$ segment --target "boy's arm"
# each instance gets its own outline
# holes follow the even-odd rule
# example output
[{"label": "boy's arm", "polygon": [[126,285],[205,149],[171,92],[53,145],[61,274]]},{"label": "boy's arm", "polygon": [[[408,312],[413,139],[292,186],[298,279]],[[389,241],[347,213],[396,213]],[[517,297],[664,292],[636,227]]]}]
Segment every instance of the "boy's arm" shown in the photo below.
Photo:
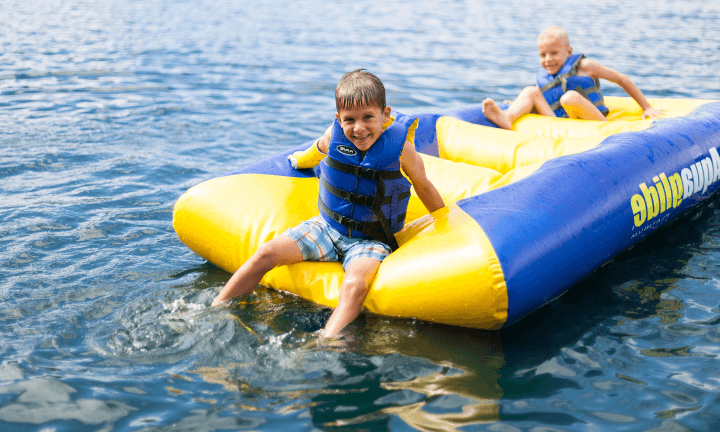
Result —
[{"label": "boy's arm", "polygon": [[400,156],[401,167],[410,179],[418,196],[428,211],[432,212],[444,207],[445,205],[443,200],[436,188],[428,178],[427,178],[423,161],[415,149],[414,145],[408,141],[406,141],[402,152]]},{"label": "boy's arm", "polygon": [[311,168],[317,166],[327,154],[332,126],[330,126],[326,131],[324,135],[315,141],[312,146],[305,150],[296,152],[288,156],[291,164],[295,169],[300,169]]},{"label": "boy's arm", "polygon": [[653,108],[636,85],[632,81],[629,77],[617,71],[602,65],[592,60],[586,58],[581,61],[578,71],[585,75],[595,78],[601,78],[617,84],[630,96],[638,103],[643,111],[642,118],[658,118],[665,114],[664,110]]}]

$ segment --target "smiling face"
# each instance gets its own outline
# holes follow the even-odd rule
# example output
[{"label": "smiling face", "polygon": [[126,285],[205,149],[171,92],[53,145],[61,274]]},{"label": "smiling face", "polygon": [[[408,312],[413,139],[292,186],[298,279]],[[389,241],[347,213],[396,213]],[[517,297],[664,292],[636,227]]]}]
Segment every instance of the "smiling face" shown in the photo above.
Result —
[{"label": "smiling face", "polygon": [[387,106],[383,109],[376,105],[370,104],[371,105],[355,106],[340,109],[337,113],[336,117],[342,128],[345,135],[360,151],[364,151],[370,148],[377,140],[383,132],[382,124],[390,120],[391,107]]},{"label": "smiling face", "polygon": [[557,74],[564,64],[567,59],[572,55],[572,49],[562,38],[555,36],[549,36],[538,39],[538,51],[540,58],[541,66],[551,75]]}]

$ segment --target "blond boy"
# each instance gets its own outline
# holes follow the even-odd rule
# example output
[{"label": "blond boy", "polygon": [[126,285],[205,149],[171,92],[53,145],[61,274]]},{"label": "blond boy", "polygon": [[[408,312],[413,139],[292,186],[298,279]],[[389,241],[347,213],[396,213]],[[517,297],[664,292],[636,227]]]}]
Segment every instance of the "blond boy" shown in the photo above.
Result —
[{"label": "blond boy", "polygon": [[483,112],[487,118],[502,128],[510,130],[514,121],[523,115],[531,112],[550,117],[564,117],[605,121],[608,110],[600,92],[599,79],[601,78],[617,84],[640,105],[643,111],[642,118],[656,118],[663,115],[663,111],[652,107],[635,84],[625,75],[581,55],[573,55],[568,35],[561,27],[552,26],[545,29],[539,36],[537,40],[538,51],[542,68],[537,75],[538,86],[525,88],[506,110],[501,110],[497,104],[490,98],[483,100]]}]

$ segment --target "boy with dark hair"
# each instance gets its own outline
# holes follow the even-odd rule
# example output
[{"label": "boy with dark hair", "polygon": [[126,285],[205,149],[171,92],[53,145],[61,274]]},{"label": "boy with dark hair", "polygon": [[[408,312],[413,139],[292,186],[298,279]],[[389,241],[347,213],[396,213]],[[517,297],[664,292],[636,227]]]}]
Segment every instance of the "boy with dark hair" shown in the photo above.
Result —
[{"label": "boy with dark hair", "polygon": [[[438,191],[426,176],[424,164],[414,147],[414,134],[419,120],[405,116],[391,117],[391,108],[386,106],[384,85],[376,76],[362,69],[344,74],[336,88],[336,120],[309,149],[293,154],[289,158],[294,168],[309,168],[321,164],[319,203],[320,215],[302,223],[261,246],[256,253],[237,270],[213,302],[212,307],[233,297],[251,292],[266,273],[275,267],[303,261],[341,261],[345,272],[339,293],[338,304],[327,323],[324,336],[332,337],[358,316],[370,286],[382,261],[397,245],[394,234],[403,228],[411,185],[429,212],[443,208],[444,203]],[[401,169],[410,181],[401,174]]]}]

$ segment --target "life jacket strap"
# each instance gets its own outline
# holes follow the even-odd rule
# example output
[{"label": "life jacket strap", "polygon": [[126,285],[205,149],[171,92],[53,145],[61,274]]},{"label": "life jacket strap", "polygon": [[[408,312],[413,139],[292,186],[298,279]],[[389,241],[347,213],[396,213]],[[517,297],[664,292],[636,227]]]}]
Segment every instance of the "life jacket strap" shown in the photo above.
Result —
[{"label": "life jacket strap", "polygon": [[321,211],[336,222],[351,229],[362,233],[370,237],[375,240],[385,243],[394,251],[398,247],[397,242],[393,234],[391,238],[387,238],[381,223],[379,222],[360,222],[339,214],[330,209],[320,200],[318,204]]},{"label": "life jacket strap", "polygon": [[[594,93],[600,93],[600,89],[596,86],[585,88],[583,88],[580,86],[575,87],[575,91],[583,95],[586,99],[590,100],[590,95]],[[600,99],[599,99],[592,103],[596,106],[604,105],[606,104],[601,95]]]},{"label": "life jacket strap", "polygon": [[[331,194],[352,203],[357,204],[368,207],[371,207],[373,203],[376,198],[374,197],[366,196],[343,190],[340,189],[333,186],[326,181],[325,178],[321,177],[320,181],[324,189]],[[387,200],[388,202],[391,200]]]},{"label": "life jacket strap", "polygon": [[384,171],[353,165],[343,163],[331,158],[326,158],[325,161],[328,166],[339,171],[368,179],[375,180],[385,179],[392,180],[400,179],[402,175],[400,171]]},{"label": "life jacket strap", "polygon": [[[372,208],[375,200],[379,200],[381,205],[390,204],[392,203],[392,196],[382,197],[375,196],[373,197],[362,195],[347,191],[337,188],[328,183],[324,177],[320,177],[320,181],[324,189],[331,194],[352,203],[361,205]],[[402,201],[409,197],[412,194],[408,191],[397,196],[397,201]]]},{"label": "life jacket strap", "polygon": [[[392,251],[394,251],[399,247],[391,227],[390,223],[384,215],[381,209],[382,204],[380,203],[381,199],[376,199],[371,207],[374,214],[380,223],[384,233],[384,237],[388,240],[385,242],[390,246]],[[385,181],[381,178],[378,182],[376,190],[376,198],[385,197]]]}]

